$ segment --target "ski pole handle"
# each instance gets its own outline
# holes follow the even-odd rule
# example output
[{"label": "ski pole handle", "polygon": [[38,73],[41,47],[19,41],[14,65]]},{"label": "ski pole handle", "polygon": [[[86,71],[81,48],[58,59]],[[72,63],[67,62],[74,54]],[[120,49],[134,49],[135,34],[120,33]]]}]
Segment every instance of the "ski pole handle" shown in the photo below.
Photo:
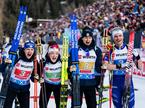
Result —
[{"label": "ski pole handle", "polygon": [[43,51],[43,49],[41,43],[41,39],[38,35],[36,38],[37,38],[36,42],[38,43],[36,45],[37,49],[37,53],[38,55],[42,55]]}]

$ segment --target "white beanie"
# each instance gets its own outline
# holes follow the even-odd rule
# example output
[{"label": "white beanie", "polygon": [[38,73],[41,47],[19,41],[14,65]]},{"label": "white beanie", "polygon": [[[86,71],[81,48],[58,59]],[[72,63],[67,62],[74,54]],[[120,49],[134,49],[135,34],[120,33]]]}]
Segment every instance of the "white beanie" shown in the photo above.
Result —
[{"label": "white beanie", "polygon": [[111,30],[112,36],[113,39],[116,34],[120,34],[123,35],[123,31],[120,27],[116,27]]},{"label": "white beanie", "polygon": [[59,52],[60,50],[58,44],[53,44],[49,46],[48,49],[48,53],[53,52]]}]

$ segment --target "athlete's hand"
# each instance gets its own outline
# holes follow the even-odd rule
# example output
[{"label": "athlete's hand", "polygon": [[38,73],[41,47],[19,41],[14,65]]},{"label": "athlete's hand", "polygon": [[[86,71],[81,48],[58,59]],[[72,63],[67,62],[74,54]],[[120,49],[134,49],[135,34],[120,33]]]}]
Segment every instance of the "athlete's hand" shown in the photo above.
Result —
[{"label": "athlete's hand", "polygon": [[142,70],[143,67],[143,63],[141,59],[137,61],[137,66],[139,70]]},{"label": "athlete's hand", "polygon": [[101,68],[103,69],[112,70],[116,69],[116,65],[114,64],[108,64],[106,63],[102,65]]},{"label": "athlete's hand", "polygon": [[39,80],[39,75],[37,74],[35,74],[34,77],[36,80]]},{"label": "athlete's hand", "polygon": [[68,85],[69,84],[69,80],[65,80],[64,83],[66,85]]},{"label": "athlete's hand", "polygon": [[129,69],[133,67],[134,63],[132,62],[127,62],[121,65],[122,70],[123,69]]},{"label": "athlete's hand", "polygon": [[76,71],[76,67],[77,66],[74,65],[70,66],[70,70],[69,68],[70,72]]},{"label": "athlete's hand", "polygon": [[44,78],[41,77],[39,81],[41,85],[43,82],[44,84]]},{"label": "athlete's hand", "polygon": [[5,63],[9,63],[8,64],[12,63],[12,60],[8,59],[7,57],[5,60]]},{"label": "athlete's hand", "polygon": [[102,65],[101,68],[101,69],[106,70],[107,68],[107,64],[106,63]]}]

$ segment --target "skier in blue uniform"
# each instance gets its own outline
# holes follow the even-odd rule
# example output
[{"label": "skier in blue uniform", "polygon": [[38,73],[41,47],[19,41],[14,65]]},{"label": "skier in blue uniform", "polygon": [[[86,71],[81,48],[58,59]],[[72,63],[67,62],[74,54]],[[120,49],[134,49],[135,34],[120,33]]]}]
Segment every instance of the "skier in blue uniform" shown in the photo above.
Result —
[{"label": "skier in blue uniform", "polygon": [[[80,102],[82,106],[82,98],[84,93],[84,95],[86,100],[87,108],[96,108],[96,88],[100,83],[100,77],[97,77],[97,74],[101,72],[102,58],[102,54],[101,49],[96,46],[95,47],[95,42],[93,38],[93,36],[92,29],[88,27],[85,27],[82,32],[82,36],[78,41],[79,48],[78,49],[78,57],[79,67],[80,73],[79,71],[80,83]],[[69,61],[70,71],[69,75],[70,77],[71,83],[72,81],[72,76],[71,72],[75,70],[72,69],[75,69],[73,65],[72,66],[71,61],[70,57],[74,55],[70,55]],[[72,102],[72,108],[73,108],[73,100]],[[97,78],[97,82],[96,80]]]},{"label": "skier in blue uniform", "polygon": [[[123,41],[124,37],[123,36],[123,32],[121,28],[117,27],[112,30],[112,37],[115,45],[113,47],[110,51],[110,58],[109,56],[105,56],[104,61],[104,63],[102,67],[104,69],[113,70],[113,76],[112,81],[113,79],[112,85],[113,83],[112,90],[112,95],[113,101],[115,108],[122,108],[123,105],[122,100],[123,95],[124,91],[125,78],[126,68],[133,66],[133,63],[128,63],[127,60],[128,47]],[[130,92],[129,103],[128,108],[134,108],[135,100],[134,88],[132,78],[131,81],[130,88]],[[133,54],[133,59],[136,59],[137,61],[137,65],[140,69],[141,67],[141,60],[139,55],[134,49]],[[108,63],[109,62],[111,63]]]},{"label": "skier in blue uniform", "polygon": [[5,103],[4,104],[4,108],[12,108],[12,106],[13,102],[16,97],[18,98],[19,102],[21,108],[29,108],[29,102],[30,90],[29,92],[30,84],[30,79],[31,77],[33,81],[34,79],[34,71],[33,73],[34,68],[34,64],[33,62],[35,54],[35,45],[33,41],[28,40],[28,41],[25,42],[24,47],[20,52],[20,56],[16,61],[10,77],[10,82],[8,90],[6,97]]}]

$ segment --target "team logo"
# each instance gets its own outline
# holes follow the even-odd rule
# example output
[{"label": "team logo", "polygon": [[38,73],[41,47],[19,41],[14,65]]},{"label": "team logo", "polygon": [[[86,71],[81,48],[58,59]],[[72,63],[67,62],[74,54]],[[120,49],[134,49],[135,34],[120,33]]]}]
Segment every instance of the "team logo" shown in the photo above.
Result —
[{"label": "team logo", "polygon": [[89,32],[88,34],[87,32],[86,36],[90,36]]}]

